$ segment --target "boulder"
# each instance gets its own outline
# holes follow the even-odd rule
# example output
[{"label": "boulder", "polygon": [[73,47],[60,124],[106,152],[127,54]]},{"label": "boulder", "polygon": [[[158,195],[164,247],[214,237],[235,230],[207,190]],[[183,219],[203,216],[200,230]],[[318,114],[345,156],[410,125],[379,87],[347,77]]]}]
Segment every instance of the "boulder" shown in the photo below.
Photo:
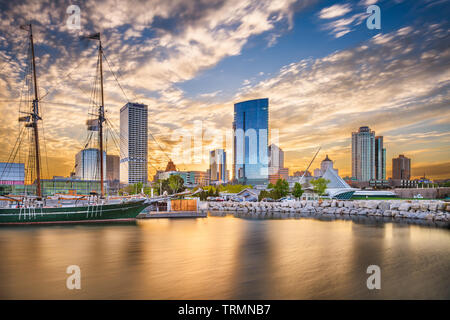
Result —
[{"label": "boulder", "polygon": [[409,211],[409,210],[411,207],[411,203],[410,203],[405,202],[401,203],[398,209],[400,211]]},{"label": "boulder", "polygon": [[366,201],[365,204],[365,208],[370,209],[376,209],[378,206],[378,201],[370,200],[371,201]]},{"label": "boulder", "polygon": [[390,208],[390,203],[387,201],[380,201],[378,204],[378,208],[384,211],[387,210],[391,209]]},{"label": "boulder", "polygon": [[398,210],[400,206],[400,202],[398,201],[394,201],[390,203],[390,208],[388,209],[393,210]]},{"label": "boulder", "polygon": [[437,203],[433,202],[434,203],[430,203],[429,206],[429,211],[433,211],[433,212],[437,211],[437,207],[438,207]]},{"label": "boulder", "polygon": [[386,217],[391,217],[392,215],[392,211],[390,210],[384,210],[382,215]]},{"label": "boulder", "polygon": [[416,202],[411,203],[411,209],[415,210],[419,210],[420,208],[420,203],[416,201]]}]

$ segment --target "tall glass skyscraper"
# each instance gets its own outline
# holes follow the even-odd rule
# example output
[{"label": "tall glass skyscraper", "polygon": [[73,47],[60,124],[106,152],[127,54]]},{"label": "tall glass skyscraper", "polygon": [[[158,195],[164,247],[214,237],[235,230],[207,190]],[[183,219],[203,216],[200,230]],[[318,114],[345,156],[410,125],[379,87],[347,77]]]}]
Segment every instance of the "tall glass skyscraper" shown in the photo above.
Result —
[{"label": "tall glass skyscraper", "polygon": [[268,121],[269,116],[268,112],[269,102],[267,98],[235,103],[234,108],[234,120],[233,124],[234,138],[233,180],[238,181],[239,183],[256,185],[257,184],[264,184],[268,182]]}]

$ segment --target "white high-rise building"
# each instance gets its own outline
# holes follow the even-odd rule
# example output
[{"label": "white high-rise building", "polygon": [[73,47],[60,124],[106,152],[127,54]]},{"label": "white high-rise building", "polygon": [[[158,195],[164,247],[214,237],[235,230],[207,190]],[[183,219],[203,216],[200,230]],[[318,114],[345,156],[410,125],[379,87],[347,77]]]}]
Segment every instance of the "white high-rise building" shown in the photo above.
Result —
[{"label": "white high-rise building", "polygon": [[124,184],[132,184],[141,182],[145,184],[148,182],[148,125],[148,106],[143,104],[129,102],[120,109],[120,135],[121,139],[120,146],[120,182]]}]

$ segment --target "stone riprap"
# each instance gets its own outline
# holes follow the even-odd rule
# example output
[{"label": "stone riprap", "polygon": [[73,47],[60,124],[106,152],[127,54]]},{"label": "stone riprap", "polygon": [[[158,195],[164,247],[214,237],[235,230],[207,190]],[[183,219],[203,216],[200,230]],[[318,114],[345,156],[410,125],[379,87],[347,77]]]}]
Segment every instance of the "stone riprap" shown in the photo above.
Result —
[{"label": "stone riprap", "polygon": [[202,209],[213,211],[234,212],[241,213],[246,217],[274,218],[299,217],[304,215],[313,216],[329,215],[342,216],[351,216],[384,217],[407,219],[413,219],[433,221],[446,223],[450,222],[450,203],[438,200],[335,200],[325,200],[321,201],[299,201],[277,202],[206,202]]}]

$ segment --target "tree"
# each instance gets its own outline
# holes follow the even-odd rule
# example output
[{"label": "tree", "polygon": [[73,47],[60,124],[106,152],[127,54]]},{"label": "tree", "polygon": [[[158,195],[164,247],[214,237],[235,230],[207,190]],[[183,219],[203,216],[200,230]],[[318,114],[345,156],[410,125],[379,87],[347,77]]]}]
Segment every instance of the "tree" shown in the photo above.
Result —
[{"label": "tree", "polygon": [[328,184],[331,181],[323,178],[319,178],[315,180],[313,180],[310,182],[313,186],[314,192],[315,192],[321,196],[324,194]]},{"label": "tree", "polygon": [[304,192],[300,183],[296,182],[294,186],[292,194],[293,194],[295,198],[301,198],[301,197]]},{"label": "tree", "polygon": [[172,193],[176,193],[182,191],[184,183],[184,181],[182,177],[178,175],[171,175],[168,180],[169,187],[172,189]]},{"label": "tree", "polygon": [[271,198],[272,195],[270,194],[272,193],[266,190],[262,190],[259,195],[258,197],[258,201],[260,201],[265,198]]},{"label": "tree", "polygon": [[134,183],[133,188],[134,194],[139,194],[141,191],[143,187],[143,183],[141,182],[139,182],[135,184]]},{"label": "tree", "polygon": [[288,195],[289,191],[289,185],[287,181],[283,179],[278,179],[273,189],[273,194],[275,199],[279,199]]},{"label": "tree", "polygon": [[132,184],[128,185],[118,191],[119,195],[129,194],[128,195],[134,194],[138,194],[141,192],[143,185],[142,183],[135,183],[137,184]]},{"label": "tree", "polygon": [[267,187],[269,189],[273,189],[274,187],[275,186],[271,183],[269,183]]},{"label": "tree", "polygon": [[233,184],[230,184],[226,185],[222,185],[218,187],[220,192],[237,193],[238,193],[247,188],[252,188],[252,186],[250,185],[243,185],[239,184],[231,185]]}]

